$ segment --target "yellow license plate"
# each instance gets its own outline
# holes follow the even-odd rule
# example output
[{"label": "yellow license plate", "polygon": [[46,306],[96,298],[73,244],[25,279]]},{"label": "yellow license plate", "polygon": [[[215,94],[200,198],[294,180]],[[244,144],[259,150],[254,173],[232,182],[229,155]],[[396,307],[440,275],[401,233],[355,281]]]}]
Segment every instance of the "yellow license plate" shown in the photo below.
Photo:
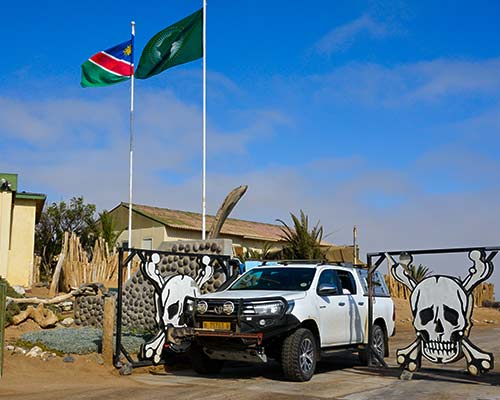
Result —
[{"label": "yellow license plate", "polygon": [[203,327],[204,329],[223,330],[229,331],[231,328],[231,323],[229,322],[215,321],[203,321]]}]

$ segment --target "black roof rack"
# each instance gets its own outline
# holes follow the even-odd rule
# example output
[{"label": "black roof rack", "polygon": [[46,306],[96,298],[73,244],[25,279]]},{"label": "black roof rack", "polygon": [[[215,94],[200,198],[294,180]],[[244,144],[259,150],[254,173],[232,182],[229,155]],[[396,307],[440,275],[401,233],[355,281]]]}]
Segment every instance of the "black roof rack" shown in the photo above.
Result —
[{"label": "black roof rack", "polygon": [[360,264],[354,264],[350,262],[340,261],[331,261],[323,259],[323,260],[318,259],[316,260],[311,260],[307,259],[303,260],[294,259],[292,260],[251,260],[254,261],[259,261],[262,263],[256,267],[270,266],[266,263],[277,263],[284,266],[296,264],[308,264],[315,265],[319,266],[328,264],[342,266],[351,266],[354,268],[366,269],[366,265]]},{"label": "black roof rack", "polygon": [[326,260],[311,260],[307,259],[303,260],[294,259],[292,260],[262,260],[262,262],[261,266],[266,266],[267,261],[268,262],[275,262],[283,265],[298,264],[309,264],[322,265],[330,263]]}]

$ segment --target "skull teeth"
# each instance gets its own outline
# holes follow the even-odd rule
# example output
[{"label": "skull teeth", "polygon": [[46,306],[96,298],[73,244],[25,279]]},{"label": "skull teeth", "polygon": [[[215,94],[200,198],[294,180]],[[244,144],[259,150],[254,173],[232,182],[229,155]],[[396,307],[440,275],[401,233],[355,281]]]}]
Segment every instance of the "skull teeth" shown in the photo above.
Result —
[{"label": "skull teeth", "polygon": [[457,343],[448,341],[444,342],[436,341],[430,341],[428,342],[423,342],[424,352],[428,354],[429,356],[434,357],[441,358],[446,357],[448,358],[455,355],[458,349]]}]

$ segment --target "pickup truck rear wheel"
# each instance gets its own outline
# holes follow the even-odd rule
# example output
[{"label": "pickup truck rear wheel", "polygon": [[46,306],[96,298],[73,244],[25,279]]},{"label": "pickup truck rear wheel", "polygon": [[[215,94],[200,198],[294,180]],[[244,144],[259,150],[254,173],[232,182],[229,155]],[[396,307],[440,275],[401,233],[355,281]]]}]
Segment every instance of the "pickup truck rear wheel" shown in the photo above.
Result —
[{"label": "pickup truck rear wheel", "polygon": [[206,355],[201,346],[193,344],[190,349],[190,356],[193,368],[198,374],[203,375],[208,375],[215,374],[219,373],[223,366],[224,362],[223,360],[212,359]]},{"label": "pickup truck rear wheel", "polygon": [[304,328],[300,328],[288,336],[283,343],[281,356],[282,366],[284,374],[289,380],[302,382],[310,380],[314,373],[317,359],[317,350],[316,339],[310,330]]},{"label": "pickup truck rear wheel", "polygon": [[[385,347],[386,341],[385,332],[383,328],[379,325],[374,325],[372,333],[373,333],[373,346],[376,353],[383,359],[385,355]],[[362,365],[368,365],[368,352],[369,350],[367,346],[364,350],[359,350],[358,356],[360,361]],[[378,364],[378,362],[373,355],[372,359],[375,364]]]}]

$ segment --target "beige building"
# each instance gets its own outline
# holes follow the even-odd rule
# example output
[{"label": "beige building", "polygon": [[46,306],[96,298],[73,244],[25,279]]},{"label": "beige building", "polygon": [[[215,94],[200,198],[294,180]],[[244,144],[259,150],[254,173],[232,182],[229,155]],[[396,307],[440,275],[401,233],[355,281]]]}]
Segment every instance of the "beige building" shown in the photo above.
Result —
[{"label": "beige building", "polygon": [[[133,204],[132,248],[157,249],[163,241],[201,239],[201,214],[197,213]],[[281,225],[278,225],[228,218],[223,225],[220,238],[232,240],[235,256],[241,256],[245,251],[252,250],[261,251],[267,247],[277,251],[283,246]],[[128,245],[128,203],[123,202],[110,211],[115,227],[120,234],[117,241],[118,245]],[[353,262],[353,246],[339,246],[323,241],[322,246],[328,260],[339,262]],[[207,231],[212,225],[214,217],[207,215]]]},{"label": "beige building", "polygon": [[33,284],[34,264],[34,246],[35,226],[40,217],[46,197],[45,195],[18,191],[18,181],[17,174],[10,174],[0,173],[0,276],[4,277],[12,285],[18,285],[29,287]]},{"label": "beige building", "polygon": [[[132,235],[132,248],[156,249],[163,241],[201,239],[201,214],[191,212],[134,204],[132,208],[133,212]],[[237,254],[242,250],[253,249],[262,250],[267,242],[274,247],[281,247],[281,227],[277,225],[228,218],[223,226],[220,238],[231,239]],[[121,233],[118,239],[118,244],[128,244],[128,204],[123,202],[110,211],[117,230]],[[206,219],[207,229],[211,227],[214,217],[207,215]]]}]

